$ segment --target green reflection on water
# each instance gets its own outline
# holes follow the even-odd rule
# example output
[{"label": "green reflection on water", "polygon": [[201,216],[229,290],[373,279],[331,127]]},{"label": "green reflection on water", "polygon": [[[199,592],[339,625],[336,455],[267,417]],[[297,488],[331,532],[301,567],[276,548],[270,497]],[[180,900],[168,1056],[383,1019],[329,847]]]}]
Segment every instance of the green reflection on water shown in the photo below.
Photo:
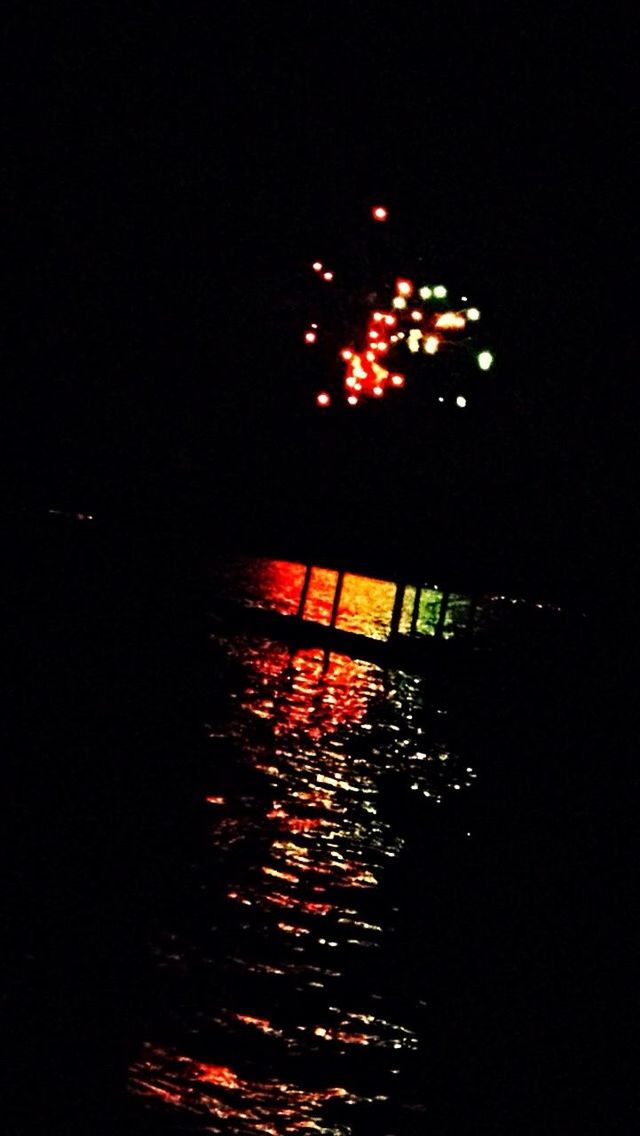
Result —
[{"label": "green reflection on water", "polygon": [[[435,636],[441,615],[444,594],[439,589],[423,588],[420,594],[415,631],[417,635]],[[448,597],[442,628],[443,638],[450,638],[466,630],[470,612],[470,598],[452,592]],[[403,605],[399,628],[401,634],[410,636],[416,597],[416,586],[408,586],[405,590]]]}]

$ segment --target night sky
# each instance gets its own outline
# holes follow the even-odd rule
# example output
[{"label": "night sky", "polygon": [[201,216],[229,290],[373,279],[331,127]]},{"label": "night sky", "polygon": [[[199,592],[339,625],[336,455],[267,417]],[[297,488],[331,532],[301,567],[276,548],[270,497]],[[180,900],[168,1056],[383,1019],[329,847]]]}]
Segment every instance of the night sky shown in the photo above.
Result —
[{"label": "night sky", "polygon": [[[341,4],[270,5],[236,2],[229,10],[207,3],[133,6],[12,4],[3,17],[5,52],[5,245],[4,356],[9,496],[14,500],[82,508],[117,507],[137,492],[163,500],[185,476],[215,518],[241,509],[248,517],[300,514],[321,496],[346,507],[333,527],[342,531],[361,503],[368,527],[403,498],[405,529],[427,498],[464,514],[471,544],[481,529],[495,544],[518,522],[534,533],[519,554],[545,544],[550,560],[571,556],[573,573],[591,557],[598,566],[624,534],[630,509],[627,430],[633,398],[631,355],[630,115],[631,47],[619,12],[587,16],[583,5],[478,7],[474,15],[433,5],[383,5],[381,10],[344,0]],[[498,362],[483,404],[461,424],[401,410],[376,421],[318,420],[298,346],[308,284],[304,269],[315,256],[357,257],[368,208],[380,200],[393,212],[393,243],[474,298],[488,317]]]}]

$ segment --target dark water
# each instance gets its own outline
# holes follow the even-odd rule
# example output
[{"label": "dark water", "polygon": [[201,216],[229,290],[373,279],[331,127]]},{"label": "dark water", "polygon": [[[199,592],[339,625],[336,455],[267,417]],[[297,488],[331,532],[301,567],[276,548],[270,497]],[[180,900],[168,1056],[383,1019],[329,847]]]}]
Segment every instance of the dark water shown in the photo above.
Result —
[{"label": "dark water", "polygon": [[[559,724],[558,688],[545,707],[542,675],[487,663],[453,683],[436,673],[421,677],[311,647],[296,649],[252,634],[216,635],[210,645],[226,660],[225,693],[207,725],[206,822],[185,882],[181,915],[154,943],[158,988],[154,1011],[130,1074],[130,1089],[155,1131],[283,1134],[318,1131],[326,1134],[578,1131],[578,1101],[596,1054],[576,1033],[574,996],[590,999],[596,974],[580,971],[580,944],[589,933],[579,896],[581,867],[594,835],[592,817],[584,827],[585,781],[570,788],[582,733],[572,718],[570,744]],[[252,605],[295,613],[304,569],[279,562],[234,562],[217,575],[216,588]],[[386,582],[352,576],[346,583],[338,626],[384,639],[395,589]],[[336,574],[314,569],[306,615],[327,623]],[[440,596],[428,588],[420,610],[419,632],[429,635],[436,623]],[[469,600],[456,595],[446,620],[450,636],[465,628]],[[486,599],[481,626],[491,625],[505,597]],[[593,1123],[613,1125],[613,1115],[602,1114]]]},{"label": "dark water", "polygon": [[[3,597],[10,650],[2,839],[3,895],[0,1080],[4,1129],[13,1136],[28,1132],[169,1135],[185,1132],[401,1134],[635,1132],[633,898],[636,764],[628,755],[618,642],[511,597],[483,597],[469,638],[469,597],[454,596],[442,621],[442,592],[432,581],[421,598],[416,631],[427,647],[438,626],[445,642],[413,672],[319,649],[313,634],[300,645],[287,644],[254,607],[295,612],[303,566],[235,560],[189,580],[180,546],[81,527],[25,539],[24,565]],[[388,581],[347,577],[337,626],[384,640],[395,592]],[[335,576],[315,571],[306,616],[327,623]],[[249,606],[239,624],[217,610],[224,596]],[[401,628],[405,636],[415,597],[408,593]]]}]

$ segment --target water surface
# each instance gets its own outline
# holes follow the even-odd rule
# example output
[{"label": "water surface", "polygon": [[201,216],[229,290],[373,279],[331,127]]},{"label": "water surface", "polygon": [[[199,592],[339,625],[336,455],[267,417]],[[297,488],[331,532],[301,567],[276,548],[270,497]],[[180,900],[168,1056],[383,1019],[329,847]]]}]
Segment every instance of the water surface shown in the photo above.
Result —
[{"label": "water surface", "polygon": [[[246,634],[215,636],[212,644],[228,661],[226,700],[206,727],[210,758],[205,795],[207,842],[191,873],[184,925],[169,927],[154,946],[162,990],[161,1006],[131,1073],[131,1089],[149,1109],[160,1110],[170,1130],[236,1133],[402,1134],[424,1131],[433,1079],[426,1060],[438,1045],[430,1005],[446,975],[446,964],[438,961],[433,877],[435,865],[414,860],[427,831],[437,833],[453,799],[473,791],[477,776],[473,754],[451,744],[451,709],[431,681],[317,648],[292,649],[285,643]],[[305,566],[277,562],[236,561],[224,577],[229,596],[290,615],[297,613]],[[346,576],[337,626],[378,638],[386,638],[396,588],[391,582]],[[304,617],[329,622],[336,572],[314,568]],[[419,610],[418,634],[431,634],[437,624],[442,593],[425,586]],[[447,635],[466,629],[470,598],[456,595],[447,610]],[[472,837],[457,811],[439,855],[448,856]],[[402,627],[408,633],[416,593],[406,595]]]}]

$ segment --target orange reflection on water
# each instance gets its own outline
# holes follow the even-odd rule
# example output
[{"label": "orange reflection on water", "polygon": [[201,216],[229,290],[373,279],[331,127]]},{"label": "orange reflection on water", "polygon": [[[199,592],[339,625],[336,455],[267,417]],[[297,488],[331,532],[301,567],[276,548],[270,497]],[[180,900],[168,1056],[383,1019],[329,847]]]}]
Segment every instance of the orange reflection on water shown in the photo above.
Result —
[{"label": "orange reflection on water", "polygon": [[235,1013],[233,1016],[235,1020],[243,1024],[254,1028],[265,1035],[277,1037],[282,1037],[282,1030],[273,1027],[269,1020],[263,1019],[248,1015],[239,1013]]},{"label": "orange reflection on water", "polygon": [[241,572],[241,586],[244,594],[254,602],[284,614],[297,614],[300,597],[305,574],[305,566],[298,563],[276,560],[257,559],[244,566]]},{"label": "orange reflection on water", "polygon": [[336,624],[339,628],[373,638],[386,639],[390,631],[391,617],[397,587],[391,582],[354,575],[346,574],[344,578]]},{"label": "orange reflection on water", "polygon": [[[442,611],[443,592],[436,586],[420,584],[416,603],[416,586],[410,584],[405,588],[399,630],[402,635],[432,636],[436,633],[446,639],[469,634],[471,618],[474,632],[488,631],[497,622],[510,622],[518,611],[524,616],[529,608],[545,609],[547,616],[553,611],[558,614],[560,609],[504,596],[484,596],[472,605],[469,596],[449,593],[446,599],[446,611]],[[297,562],[242,557],[234,559],[225,558],[218,568],[217,587],[221,596],[239,603],[290,616],[299,614],[307,566]],[[395,582],[346,573],[343,580],[336,621],[337,628],[382,641],[388,637],[396,589]],[[308,591],[304,607],[304,620],[326,625],[330,623],[338,574],[336,569],[314,566],[310,568]]]},{"label": "orange reflection on water", "polygon": [[[392,611],[396,595],[396,584],[386,580],[344,573],[336,620],[336,628],[380,640],[386,640],[390,632]],[[252,603],[286,615],[296,615],[299,610],[306,569],[304,565],[292,562],[260,559],[244,566],[241,583]],[[326,625],[330,623],[338,577],[338,571],[314,566],[311,570],[308,591],[304,608],[304,619]],[[423,585],[420,590],[414,632],[419,635],[434,635],[444,595],[440,590]],[[442,631],[444,639],[465,631],[469,616],[469,597],[450,593]],[[411,584],[405,588],[399,629],[402,634],[409,634],[414,624],[415,587]]]},{"label": "orange reflection on water", "polygon": [[304,611],[304,618],[323,624],[329,624],[331,616],[336,585],[338,577],[337,571],[323,568],[313,567],[311,572],[310,583]]},{"label": "orange reflection on water", "polygon": [[162,1097],[207,1120],[222,1120],[232,1124],[230,1131],[284,1136],[301,1131],[332,1131],[319,1125],[322,1105],[337,1098],[354,1105],[359,1099],[338,1086],[309,1090],[275,1079],[255,1081],[241,1076],[228,1066],[209,1065],[165,1050],[148,1048],[146,1057],[135,1066],[133,1071],[134,1085],[142,1095]]},{"label": "orange reflection on water", "polygon": [[279,871],[267,865],[262,865],[261,868],[262,872],[269,875],[288,882],[294,883],[294,884],[299,882],[299,877],[289,873]]},{"label": "orange reflection on water", "polygon": [[316,740],[346,724],[360,720],[370,708],[372,697],[383,692],[382,673],[373,671],[369,663],[333,653],[328,654],[317,648],[303,648],[292,655],[284,645],[266,642],[253,652],[244,651],[244,661],[248,662],[259,683],[254,683],[251,691],[241,704],[255,716],[268,720],[275,735],[288,735],[296,731],[303,731]]},{"label": "orange reflection on water", "polygon": [[[343,578],[336,621],[337,628],[383,640],[388,636],[396,588],[392,582],[346,573]],[[298,612],[306,568],[299,564],[282,561],[261,561],[255,563],[255,586],[259,592],[261,601],[270,608],[284,614],[294,614]],[[308,591],[304,608],[304,619],[326,625],[330,623],[338,577],[338,571],[314,566],[311,570]]]},{"label": "orange reflection on water", "polygon": [[[339,1097],[349,1103],[370,1100],[337,1088],[312,1089],[274,1079],[280,1060],[321,1053],[341,1061],[339,1080],[355,1085],[345,1063],[359,1059],[364,1052],[415,1048],[416,1036],[406,1027],[380,1017],[382,994],[350,982],[365,956],[374,960],[391,930],[383,908],[378,922],[375,890],[403,843],[381,807],[380,773],[403,777],[412,790],[428,796],[441,784],[455,779],[456,790],[463,783],[448,753],[437,751],[422,737],[420,684],[402,671],[386,675],[374,664],[308,647],[297,651],[266,639],[240,636],[218,640],[238,663],[224,732],[241,771],[239,787],[213,776],[210,792],[211,839],[225,874],[224,934],[212,927],[218,946],[207,947],[206,966],[222,951],[220,971],[227,1006],[207,1005],[210,993],[190,1030],[207,1055],[230,1063],[209,1065],[150,1046],[132,1072],[134,1089],[197,1115],[201,1130],[240,1134],[345,1133],[351,1130],[343,1121],[331,1123],[327,1102]],[[386,631],[394,598],[394,584],[346,576],[338,626],[370,635]],[[263,592],[253,591],[252,601],[297,611],[304,567],[263,561]],[[336,573],[313,572],[305,617],[329,618]],[[253,1049],[266,1054],[259,1081],[245,1067],[235,1068],[236,1056]],[[366,624],[358,607],[365,596],[372,620]]]}]

